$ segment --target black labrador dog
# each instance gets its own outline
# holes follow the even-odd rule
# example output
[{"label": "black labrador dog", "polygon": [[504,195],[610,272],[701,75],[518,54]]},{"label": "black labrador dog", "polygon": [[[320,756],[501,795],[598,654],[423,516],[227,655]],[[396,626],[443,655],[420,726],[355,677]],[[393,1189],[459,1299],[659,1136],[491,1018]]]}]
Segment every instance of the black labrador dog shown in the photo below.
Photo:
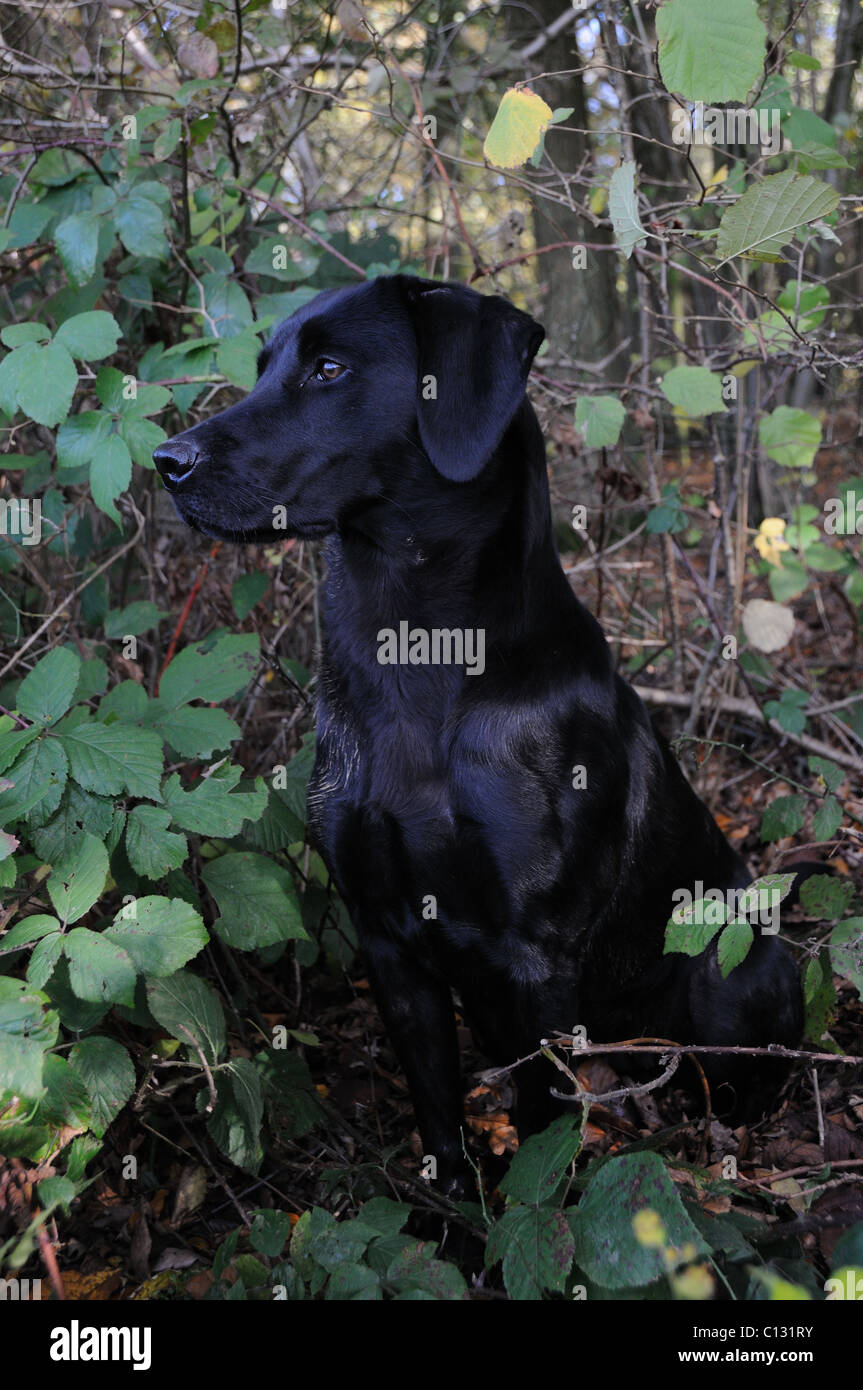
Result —
[{"label": "black labrador dog", "polygon": [[[723,980],[713,945],[698,957],[663,953],[664,931],[679,890],[742,889],[751,877],[653,728],[641,700],[616,673],[601,627],[572,594],[553,541],[543,438],[524,386],[544,330],[503,298],[397,274],[319,295],[282,324],[259,356],[259,380],[248,398],[159,446],[153,458],[183,520],[208,535],[243,543],[290,536],[328,537],[316,761],[309,789],[309,826],[359,932],[376,1001],[409,1082],[423,1143],[451,1193],[470,1187],[462,1137],[463,1103],[452,987],[482,1049],[502,1064],[534,1051],[542,1037],[581,1026],[593,1042],[652,1035],[700,1044],[796,1045],[802,1030],[801,984],[789,953],[773,934],[758,933],[746,959]],[[556,1075],[544,1061],[518,1069],[519,1125],[524,1135],[553,1117],[548,1090]],[[754,1093],[756,1069],[739,1058],[706,1063],[713,1086],[727,1085],[738,1115]]]}]

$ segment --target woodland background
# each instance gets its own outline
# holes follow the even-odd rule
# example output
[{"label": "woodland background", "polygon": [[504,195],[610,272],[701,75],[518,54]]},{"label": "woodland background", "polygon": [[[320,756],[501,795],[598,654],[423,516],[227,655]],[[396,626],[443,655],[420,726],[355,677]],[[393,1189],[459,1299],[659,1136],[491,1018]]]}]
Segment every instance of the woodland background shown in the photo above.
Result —
[{"label": "woodland background", "polygon": [[[756,4],[750,1],[460,3],[24,3],[0,5],[0,1034],[0,1271],[82,1299],[548,1299],[825,1297],[825,1279],[863,1266],[861,839],[863,466],[860,458],[863,273],[863,11],[855,1]],[[401,269],[508,295],[548,328],[529,386],[546,434],[559,544],[567,571],[753,875],[786,873],[796,857],[830,860],[781,929],[798,950],[807,998],[807,1050],[764,1124],[732,1133],[673,1089],[605,1099],[626,1084],[626,1056],[555,1053],[595,1098],[516,1151],[510,1078],[491,1078],[462,1028],[472,1085],[465,1123],[485,1184],[483,1201],[452,1212],[425,1179],[407,1091],[373,1008],[350,924],[305,836],[305,786],[311,764],[320,553],[306,542],[231,549],[190,534],[177,520],[149,458],[158,441],[238,398],[255,383],[255,355],[273,325],[322,289]],[[748,928],[719,920],[670,930],[669,949],[698,950],[717,932],[728,969],[746,953]],[[709,115],[749,110],[783,133],[773,153],[736,127],[714,145],[700,140]],[[674,138],[699,102],[691,143]]]}]

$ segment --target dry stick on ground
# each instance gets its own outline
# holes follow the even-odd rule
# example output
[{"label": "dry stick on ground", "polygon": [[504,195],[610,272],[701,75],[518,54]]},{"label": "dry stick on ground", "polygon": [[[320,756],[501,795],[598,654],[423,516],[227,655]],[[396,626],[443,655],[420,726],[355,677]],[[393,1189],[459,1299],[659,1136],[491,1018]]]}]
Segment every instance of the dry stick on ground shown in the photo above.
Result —
[{"label": "dry stick on ground", "polygon": [[790,1049],[777,1044],[764,1047],[750,1047],[738,1045],[685,1045],[660,1041],[648,1044],[632,1040],[608,1043],[589,1043],[574,1045],[570,1035],[562,1034],[544,1041],[539,1048],[505,1066],[486,1070],[476,1074],[486,1083],[497,1081],[508,1075],[516,1068],[545,1054],[545,1048],[558,1045],[570,1047],[573,1053],[581,1057],[621,1054],[657,1055],[665,1058],[674,1055],[718,1055],[767,1057],[814,1062],[831,1062],[859,1066],[863,1066],[863,1056],[841,1054],[810,1052],[800,1049]]},{"label": "dry stick on ground", "polygon": [[[768,719],[770,730],[809,751],[859,773],[861,769],[861,759],[850,753],[838,750],[827,744],[806,734],[793,733],[784,728],[774,719]],[[644,702],[683,708],[689,708],[691,696],[681,693],[637,685],[633,687]],[[732,696],[718,695],[712,697],[714,706],[726,712],[741,714],[764,723],[764,716],[754,701]],[[819,710],[815,709],[807,712],[813,717],[818,716]]]}]

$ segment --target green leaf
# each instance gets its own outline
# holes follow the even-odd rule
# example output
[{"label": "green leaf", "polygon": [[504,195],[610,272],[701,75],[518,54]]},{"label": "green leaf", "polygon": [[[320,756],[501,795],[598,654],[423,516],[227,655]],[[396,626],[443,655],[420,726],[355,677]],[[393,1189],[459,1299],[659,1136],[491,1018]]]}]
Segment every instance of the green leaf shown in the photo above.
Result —
[{"label": "green leaf", "polygon": [[159,700],[151,702],[147,717],[164,740],[179,753],[186,757],[211,757],[216,750],[227,750],[241,735],[240,727],[221,709],[187,705],[165,710],[164,701]]},{"label": "green leaf", "polygon": [[159,161],[167,160],[179,143],[182,135],[182,124],[180,118],[174,118],[169,123],[165,130],[158,135],[153,144],[153,157]]},{"label": "green leaf", "polygon": [[159,778],[162,771],[162,743],[155,732],[117,723],[109,726],[92,720],[66,732],[58,737],[68,757],[71,776],[86,790],[110,796],[119,794],[125,789],[133,796],[160,801]]},{"label": "green leaf", "polygon": [[60,468],[75,468],[90,464],[96,450],[111,434],[111,418],[105,411],[86,411],[70,416],[61,426],[57,435],[57,457]]},{"label": "green leaf", "polygon": [[552,118],[552,109],[533,90],[510,88],[505,92],[483,145],[483,152],[488,162],[501,168],[514,169],[526,162],[537,147]]},{"label": "green leaf", "polygon": [[116,410],[127,420],[138,419],[158,413],[171,403],[172,397],[170,389],[159,385],[140,382],[129,383],[125,378],[121,378],[122,389],[118,391],[107,382],[104,383],[107,392],[116,402]]},{"label": "green leaf", "polygon": [[843,915],[853,895],[854,889],[851,883],[828,874],[811,876],[801,884],[800,895],[800,904],[807,916],[829,921],[836,921]]},{"label": "green leaf", "polygon": [[152,457],[153,451],[168,437],[164,429],[150,420],[135,418],[123,419],[120,425],[120,436],[124,441],[134,462],[141,467],[151,469],[155,466]]},{"label": "green leaf", "polygon": [[249,331],[223,340],[217,348],[216,357],[218,369],[229,381],[246,391],[251,391],[257,380],[257,358],[261,347],[259,339],[253,332]]},{"label": "green leaf", "polygon": [[723,413],[726,408],[722,395],[721,378],[705,367],[681,365],[667,371],[659,387],[671,404],[682,409],[687,417],[696,418],[715,413]]},{"label": "green leaf", "polygon": [[808,765],[811,771],[819,777],[830,792],[836,792],[847,775],[845,771],[830,760],[811,754],[808,758]]},{"label": "green leaf", "polygon": [[261,570],[237,576],[232,585],[232,602],[235,613],[239,621],[243,621],[263,597],[269,586],[269,575]]},{"label": "green leaf", "polygon": [[582,433],[586,448],[610,447],[617,444],[626,415],[625,409],[620,401],[614,396],[603,395],[592,397],[580,397],[576,403],[575,425]]},{"label": "green leaf", "polygon": [[12,787],[0,792],[0,824],[7,826],[38,806],[41,823],[54,812],[59,804],[67,778],[67,759],[56,739],[43,737],[29,746],[19,760],[5,775],[7,780],[12,782]]},{"label": "green leaf", "polygon": [[138,972],[157,978],[168,976],[183,966],[203,949],[209,939],[200,914],[182,899],[150,896],[135,900],[117,912],[113,924],[104,931],[103,936],[126,952]]},{"label": "green leaf", "polygon": [[345,1301],[381,1301],[383,1296],[379,1276],[367,1266],[359,1264],[345,1264],[334,1271],[330,1278],[324,1295],[326,1300]]},{"label": "green leaf", "polygon": [[835,988],[833,984],[830,954],[823,946],[817,957],[809,960],[803,977],[805,1010],[805,1038],[814,1043],[821,1043],[835,1016],[837,1003]]},{"label": "green leaf", "polygon": [[99,509],[111,518],[118,526],[122,525],[122,519],[115,505],[115,499],[128,487],[131,480],[132,462],[127,444],[117,434],[113,434],[97,447],[93,453],[90,471],[90,485],[93,499]]},{"label": "green leaf", "polygon": [[776,841],[795,834],[801,829],[804,821],[806,798],[801,793],[779,797],[768,806],[763,815],[761,826],[761,841]]},{"label": "green leaf", "polygon": [[821,442],[821,427],[819,421],[806,410],[785,406],[780,406],[760,419],[758,430],[759,440],[768,456],[784,467],[810,468]]},{"label": "green leaf", "polygon": [[266,805],[268,793],[262,778],[257,778],[254,791],[250,793],[232,792],[232,788],[241,777],[241,768],[231,768],[229,776],[207,778],[190,792],[183,790],[178,774],[174,774],[164,782],[161,796],[171,813],[173,823],[182,829],[204,836],[230,838],[238,834],[245,819],[258,820]]},{"label": "green leaf", "polygon": [[171,818],[169,811],[161,807],[138,805],[130,810],[126,830],[126,850],[130,865],[137,874],[153,879],[160,879],[171,870],[180,867],[188,856],[188,846],[185,836],[167,831]]},{"label": "green leaf", "polygon": [[95,274],[98,248],[100,221],[91,211],[72,214],[59,223],[54,234],[55,245],[65,270],[72,284],[79,287],[88,283]]},{"label": "green leaf", "polygon": [[69,1064],[85,1086],[92,1105],[90,1126],[97,1135],[102,1135],[133,1093],[135,1082],[134,1068],[126,1049],[111,1039],[104,1037],[89,1037],[80,1041],[73,1047],[69,1056]]},{"label": "green leaf", "polygon": [[722,978],[725,979],[746,957],[754,941],[753,929],[747,921],[735,921],[726,926],[720,934],[717,947],[718,961]]},{"label": "green leaf", "polygon": [[118,203],[114,212],[114,223],[116,231],[127,251],[134,257],[162,259],[167,251],[167,245],[164,233],[164,220],[162,212],[158,205],[150,199],[134,194]]},{"label": "green leaf", "polygon": [[291,1218],[289,1212],[269,1210],[261,1210],[255,1213],[249,1233],[249,1239],[253,1249],[259,1253],[274,1259],[279,1257],[291,1232]]},{"label": "green leaf", "polygon": [[34,1122],[57,1126],[69,1126],[79,1129],[86,1129],[90,1126],[91,1104],[87,1090],[82,1080],[65,1058],[50,1054],[45,1056],[43,1078],[45,1090],[39,1101]]},{"label": "green leaf", "polygon": [[829,940],[830,960],[834,971],[852,984],[857,991],[859,997],[863,999],[863,917],[853,917],[834,927]]},{"label": "green leaf", "polygon": [[726,0],[720,8],[711,0],[666,0],[656,14],[659,71],[667,90],[694,102],[714,103],[745,102],[749,92],[762,73],[765,58],[766,28],[759,17],[755,0]]},{"label": "green leaf", "polygon": [[816,841],[827,841],[832,840],[843,821],[843,808],[834,796],[828,795],[822,802],[813,819],[813,829]]},{"label": "green leaf", "polygon": [[725,925],[728,915],[725,903],[711,898],[700,898],[683,907],[676,907],[666,926],[665,935],[664,954],[681,953],[690,956],[698,956],[707,948],[720,929]]},{"label": "green leaf", "polygon": [[95,310],[78,314],[64,321],[55,335],[54,344],[61,344],[72,356],[86,361],[97,360],[110,355],[115,351],[120,335],[120,327],[109,312]]},{"label": "green leaf", "polygon": [[786,171],[765,178],[752,186],[722,216],[718,230],[717,254],[723,260],[752,251],[778,253],[788,244],[797,228],[827,215],[838,207],[839,193],[829,185],[808,175],[802,176]]},{"label": "green leaf", "polygon": [[419,1295],[424,1295],[437,1301],[460,1301],[467,1298],[467,1289],[463,1275],[454,1264],[433,1258],[433,1247],[422,1242],[414,1242],[392,1261],[386,1273],[386,1281],[395,1292],[397,1298],[415,1298]]},{"label": "green leaf", "polygon": [[545,1290],[561,1293],[573,1261],[575,1242],[564,1212],[556,1209],[518,1206],[507,1210],[491,1228],[485,1256],[486,1267],[491,1268],[498,1260],[502,1260],[504,1283],[510,1299],[518,1301],[539,1300]]},{"label": "green leaf", "polygon": [[663,1276],[666,1269],[661,1248],[639,1244],[633,1228],[633,1219],[639,1211],[655,1211],[664,1225],[669,1245],[676,1249],[691,1244],[696,1255],[709,1254],[709,1249],[689,1217],[661,1159],[656,1154],[647,1152],[620,1156],[603,1165],[595,1174],[573,1216],[576,1260],[580,1268],[601,1287],[615,1290],[649,1285]]},{"label": "green leaf", "polygon": [[555,1120],[544,1132],[531,1136],[521,1145],[500,1185],[501,1189],[511,1200],[536,1204],[550,1200],[566,1176],[569,1165],[579,1152],[581,1144],[580,1126],[576,1115],[564,1115]]},{"label": "green leaf", "polygon": [[212,928],[223,941],[239,949],[258,949],[290,939],[306,939],[292,878],[286,870],[260,855],[243,852],[231,852],[205,864],[201,876],[218,904],[221,915]]},{"label": "green leaf", "polygon": [[257,634],[237,634],[221,637],[210,651],[206,651],[206,642],[186,647],[173,660],[162,675],[159,688],[160,699],[169,707],[184,705],[195,698],[213,702],[224,700],[244,689],[257,670],[260,658],[260,640]]},{"label": "green leaf", "polygon": [[39,989],[43,988],[51,978],[64,949],[65,937],[58,931],[39,939],[31,955],[26,974],[28,983]]},{"label": "green leaf", "polygon": [[635,184],[636,164],[629,160],[614,170],[610,180],[608,208],[613,227],[616,244],[628,260],[631,256],[634,247],[648,236],[640,221]]},{"label": "green leaf", "polygon": [[821,64],[818,59],[808,54],[795,50],[791,50],[785,54],[785,61],[788,65],[799,69],[820,70]]},{"label": "green leaf", "polygon": [[86,914],[102,894],[108,874],[108,855],[103,843],[87,832],[81,834],[67,858],[55,865],[47,883],[47,891],[58,917],[65,923],[74,922]]},{"label": "green leaf", "polygon": [[0,331],[0,340],[8,348],[13,349],[28,343],[35,343],[48,341],[52,336],[50,331],[44,324],[37,322],[20,322],[22,323],[9,324]]},{"label": "green leaf", "polygon": [[81,671],[81,661],[78,655],[66,648],[57,647],[43,657],[21,683],[17,697],[17,708],[26,719],[47,724],[52,723],[61,717],[70,708]]},{"label": "green leaf", "polygon": [[130,1007],[134,1004],[135,968],[126,951],[112,943],[105,935],[77,926],[65,937],[65,955],[68,962],[70,983],[76,996],[88,1002],[122,1003]]},{"label": "green leaf", "polygon": [[263,1116],[263,1105],[259,1077],[254,1065],[247,1059],[237,1056],[219,1070],[218,1101],[208,1123],[209,1135],[235,1165],[253,1173],[258,1171],[263,1155],[260,1136]]},{"label": "green leaf", "polygon": [[28,345],[16,351],[25,354],[32,348],[32,360],[28,358],[26,370],[22,372],[18,380],[17,396],[19,408],[37,423],[51,427],[64,420],[68,414],[78,382],[77,370],[70,354],[62,344],[56,341],[43,347]]},{"label": "green leaf", "polygon": [[221,1004],[213,989],[204,981],[187,970],[178,970],[166,979],[148,980],[146,984],[147,1002],[151,1013],[159,1024],[186,1046],[190,1046],[190,1033],[210,1064],[215,1066],[226,1046],[225,1023]]},{"label": "green leaf", "polygon": [[58,932],[60,928],[60,922],[54,917],[47,914],[32,915],[17,923],[0,937],[0,952],[5,952],[42,938],[51,933]]},{"label": "green leaf", "polygon": [[[104,628],[105,636],[109,638],[118,638],[130,635],[138,635],[156,628],[163,617],[168,616],[153,603],[147,600],[136,600],[120,610],[114,610],[105,615]],[[141,687],[136,685],[136,689],[144,698],[141,708],[146,708],[146,696]],[[104,708],[104,703],[100,708],[100,718]],[[124,682],[123,685],[128,687],[129,683]],[[136,712],[134,718],[140,717]]]},{"label": "green leaf", "polygon": [[[36,1041],[26,1037],[13,1036],[6,1032],[0,1023],[0,1097],[7,1101],[11,1094],[28,1101],[37,1098],[43,1090],[43,1069],[45,1053],[41,1045]],[[0,1136],[5,1133],[0,1127]]]}]

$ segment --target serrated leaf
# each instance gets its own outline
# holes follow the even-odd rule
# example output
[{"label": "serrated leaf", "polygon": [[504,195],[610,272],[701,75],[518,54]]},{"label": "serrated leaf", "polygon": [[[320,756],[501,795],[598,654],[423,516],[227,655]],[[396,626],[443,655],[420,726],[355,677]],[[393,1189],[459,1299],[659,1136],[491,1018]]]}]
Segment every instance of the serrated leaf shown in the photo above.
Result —
[{"label": "serrated leaf", "polygon": [[90,1002],[121,1003],[131,1007],[134,1003],[135,969],[128,954],[101,934],[86,928],[76,927],[66,935],[64,953],[68,962],[71,987],[78,998]]},{"label": "serrated leaf", "polygon": [[111,518],[118,526],[123,523],[115,505],[115,499],[128,487],[131,480],[132,462],[127,443],[114,433],[97,446],[92,456],[90,471],[90,485],[93,499],[99,509]]},{"label": "serrated leaf", "polygon": [[213,989],[204,981],[187,970],[178,970],[166,979],[148,980],[146,986],[147,1000],[150,1011],[159,1024],[186,1046],[190,1046],[189,1032],[212,1066],[218,1062],[225,1047],[225,1022],[221,1004]]},{"label": "serrated leaf", "polygon": [[160,879],[171,870],[180,867],[188,856],[188,846],[185,836],[167,830],[171,819],[170,812],[162,807],[139,805],[130,810],[126,828],[126,850],[130,865],[137,874],[154,879]]},{"label": "serrated leaf", "polygon": [[552,118],[553,112],[546,102],[530,89],[510,88],[505,92],[483,146],[483,153],[489,162],[501,168],[514,169],[526,162],[538,145]]},{"label": "serrated leaf", "polygon": [[766,29],[758,14],[755,0],[726,0],[720,8],[711,0],[666,0],[656,14],[659,70],[667,90],[691,101],[708,103],[745,102],[749,92],[762,73],[765,55]]},{"label": "serrated leaf", "polygon": [[60,735],[58,740],[68,756],[71,775],[86,790],[112,796],[126,790],[133,796],[162,801],[159,780],[162,770],[162,742],[155,732],[118,723],[111,725],[90,721]]},{"label": "serrated leaf", "polygon": [[829,185],[808,175],[799,175],[786,171],[765,178],[748,189],[741,198],[724,212],[718,229],[717,254],[723,261],[751,251],[778,253],[788,244],[797,228],[828,215],[838,206],[839,193]]},{"label": "serrated leaf", "polygon": [[575,424],[582,434],[586,448],[610,447],[617,444],[626,415],[625,409],[620,401],[614,396],[603,395],[592,397],[580,397],[576,403]]},{"label": "serrated leaf", "polygon": [[561,1292],[572,1265],[575,1243],[565,1212],[552,1208],[538,1208],[530,1206],[517,1206],[506,1211],[491,1227],[486,1252],[486,1265],[489,1269],[500,1259],[503,1263],[503,1278],[509,1298],[516,1301],[541,1300],[544,1291]]},{"label": "serrated leaf", "polygon": [[688,418],[697,418],[716,413],[723,413],[727,407],[722,396],[721,378],[705,367],[682,365],[673,368],[666,373],[659,387],[671,404],[680,408]]},{"label": "serrated leaf", "polygon": [[47,724],[52,723],[65,714],[71,704],[81,671],[81,661],[78,655],[66,648],[58,647],[43,657],[21,683],[17,698],[17,708],[26,719]]},{"label": "serrated leaf", "polygon": [[610,180],[608,204],[616,243],[627,259],[631,257],[634,247],[641,241],[647,239],[647,233],[640,222],[635,185],[636,164],[629,160],[614,170]]},{"label": "serrated leaf", "polygon": [[738,921],[727,924],[719,936],[717,947],[717,956],[721,975],[724,980],[746,957],[754,940],[753,930],[749,923],[744,921]]},{"label": "serrated leaf", "polygon": [[179,753],[186,757],[210,757],[218,750],[227,750],[241,735],[241,730],[223,709],[185,705],[175,708],[165,708],[162,699],[152,702],[147,717],[164,740]]},{"label": "serrated leaf", "polygon": [[91,212],[79,212],[71,215],[59,223],[54,234],[54,243],[67,274],[73,285],[80,287],[88,283],[95,274],[100,224],[99,218]]},{"label": "serrated leaf", "polygon": [[519,1148],[499,1188],[512,1200],[536,1204],[550,1200],[566,1175],[569,1165],[579,1152],[581,1142],[580,1125],[574,1115],[564,1115],[555,1120],[544,1132],[530,1136]]},{"label": "serrated leaf", "polygon": [[204,650],[206,643],[186,647],[170,663],[161,678],[158,697],[169,707],[183,705],[194,699],[203,699],[209,702],[224,700],[244,689],[256,671],[260,658],[260,640],[257,634],[234,634],[221,637],[209,652]]},{"label": "serrated leaf", "polygon": [[101,1136],[133,1093],[135,1082],[134,1068],[127,1050],[114,1040],[104,1037],[88,1037],[75,1044],[69,1055],[69,1063],[73,1071],[81,1080],[90,1098],[92,1108],[89,1125],[97,1135]]},{"label": "serrated leaf", "polygon": [[191,791],[184,791],[177,773],[164,782],[161,798],[170,811],[174,824],[187,831],[211,837],[230,838],[238,834],[245,819],[258,820],[266,805],[268,793],[262,778],[256,778],[255,791],[248,793],[231,791],[241,775],[241,769],[235,768],[230,779],[207,778]]},{"label": "serrated leaf", "polygon": [[858,996],[863,1000],[863,917],[853,917],[834,927],[829,940],[830,960],[834,971],[852,984],[858,992]]},{"label": "serrated leaf", "polygon": [[763,815],[761,826],[761,841],[775,841],[797,833],[803,825],[805,811],[806,799],[801,793],[779,797],[768,806]]},{"label": "serrated leaf", "polygon": [[84,832],[76,841],[67,858],[55,865],[47,883],[47,891],[58,917],[65,923],[75,922],[95,904],[104,889],[108,871],[108,855],[103,843],[91,834]]},{"label": "serrated leaf", "polygon": [[807,916],[829,921],[837,921],[844,913],[853,895],[853,884],[828,874],[812,876],[803,882],[800,889],[800,904]]},{"label": "serrated leaf", "polygon": [[212,929],[224,941],[238,949],[258,949],[290,939],[306,939],[292,878],[286,870],[262,856],[245,852],[231,852],[207,863],[202,870],[203,879],[219,906],[221,914]]},{"label": "serrated leaf", "polygon": [[813,830],[816,841],[822,842],[832,840],[843,821],[843,808],[834,796],[828,795],[822,802],[815,814],[813,820]]},{"label": "serrated leaf", "polygon": [[103,937],[120,947],[126,952],[138,972],[157,978],[168,976],[183,966],[203,949],[209,939],[200,914],[182,899],[150,896],[135,900],[117,913],[112,924],[102,933]]},{"label": "serrated leaf", "polygon": [[164,233],[164,217],[158,205],[150,199],[134,194],[118,203],[114,212],[114,223],[116,231],[127,251],[134,257],[162,259],[167,250],[167,244]]},{"label": "serrated leaf", "polygon": [[43,347],[29,345],[15,351],[23,353],[32,352],[32,360],[28,358],[26,369],[19,374],[17,385],[17,398],[20,409],[37,423],[47,426],[59,424],[68,414],[78,382],[77,370],[70,354],[62,344],[56,341]]},{"label": "serrated leaf", "polygon": [[786,406],[780,406],[760,419],[758,429],[759,440],[768,456],[784,467],[805,468],[811,467],[821,441],[821,427],[819,421],[807,411]]},{"label": "serrated leaf", "polygon": [[258,1072],[248,1059],[237,1056],[219,1070],[218,1101],[208,1123],[210,1136],[234,1164],[253,1173],[257,1172],[263,1156],[260,1136],[263,1116],[263,1103]]},{"label": "serrated leaf", "polygon": [[821,778],[826,786],[828,791],[833,792],[837,791],[847,774],[843,769],[831,761],[815,755],[810,755],[808,759],[808,765],[811,771]]},{"label": "serrated leaf", "polygon": [[4,775],[13,785],[0,793],[0,824],[8,826],[28,812],[32,815],[35,807],[39,807],[39,825],[58,808],[67,778],[68,767],[66,755],[55,738],[42,737],[29,745],[19,759]]},{"label": "serrated leaf", "polygon": [[661,1247],[639,1244],[633,1228],[633,1219],[638,1212],[650,1210],[658,1215],[665,1229],[668,1244],[677,1249],[691,1244],[695,1255],[708,1255],[709,1249],[689,1217],[661,1159],[654,1153],[625,1154],[604,1165],[592,1178],[574,1215],[575,1256],[579,1266],[596,1283],[607,1289],[637,1288],[650,1284],[664,1275],[666,1268]]},{"label": "serrated leaf", "polygon": [[162,427],[147,419],[131,418],[120,421],[120,435],[125,443],[134,462],[141,466],[152,470],[155,466],[152,457],[153,452],[168,436]]},{"label": "serrated leaf", "polygon": [[110,355],[115,351],[120,335],[120,327],[110,313],[98,309],[75,315],[65,320],[57,331],[54,341],[55,345],[62,345],[73,357],[88,361],[101,359]]},{"label": "serrated leaf", "polygon": [[85,411],[69,417],[61,426],[57,435],[57,455],[58,463],[61,468],[76,468],[90,463],[98,446],[105,442],[111,432],[111,417],[103,411]]}]

